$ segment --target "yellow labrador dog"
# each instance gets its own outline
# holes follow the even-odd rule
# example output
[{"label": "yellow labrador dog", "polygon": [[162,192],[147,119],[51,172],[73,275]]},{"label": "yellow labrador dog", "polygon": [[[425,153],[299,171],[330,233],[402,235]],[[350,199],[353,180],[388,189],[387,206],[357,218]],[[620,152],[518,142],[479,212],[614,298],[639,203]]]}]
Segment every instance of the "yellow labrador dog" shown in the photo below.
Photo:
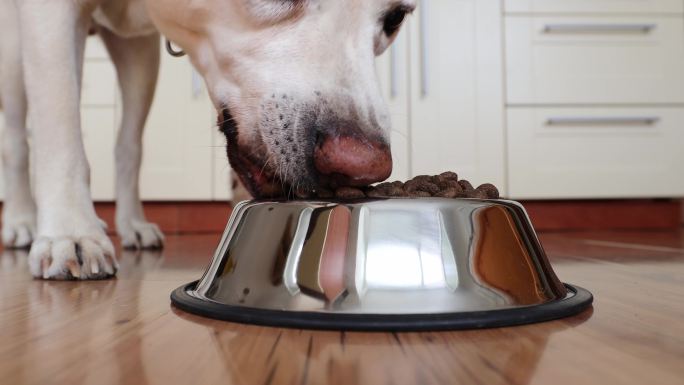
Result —
[{"label": "yellow labrador dog", "polygon": [[[146,221],[138,193],[142,130],[153,96],[159,64],[159,31],[185,51],[204,78],[219,117],[219,127],[226,134],[228,159],[249,191],[256,196],[279,196],[341,185],[363,185],[386,179],[391,174],[392,164],[389,143],[390,120],[379,90],[374,69],[374,57],[384,51],[393,40],[406,15],[416,7],[413,0],[0,0],[0,86],[7,120],[3,148],[6,195],[3,213],[3,243],[10,248],[32,245],[28,260],[33,276],[49,279],[96,279],[115,275],[117,263],[113,247],[95,213],[89,189],[89,168],[81,138],[79,100],[84,46],[89,27],[95,23],[116,67],[123,99],[123,119],[116,146],[116,226],[125,247],[161,247],[162,235],[156,226]],[[31,129],[31,158],[34,174],[35,204],[30,195],[26,122],[27,99]]]}]

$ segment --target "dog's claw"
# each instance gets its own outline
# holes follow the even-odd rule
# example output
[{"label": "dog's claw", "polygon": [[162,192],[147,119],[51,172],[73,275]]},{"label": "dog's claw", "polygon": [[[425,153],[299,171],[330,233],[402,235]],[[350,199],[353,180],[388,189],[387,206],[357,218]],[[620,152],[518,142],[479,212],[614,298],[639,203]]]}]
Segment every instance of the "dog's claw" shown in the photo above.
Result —
[{"label": "dog's claw", "polygon": [[117,266],[113,248],[108,238],[104,234],[100,237],[84,237],[77,240],[65,237],[57,238],[39,238],[33,245],[29,254],[29,265],[33,276],[45,279],[67,280],[72,279],[102,279],[115,275]]},{"label": "dog's claw", "polygon": [[70,274],[72,278],[77,279],[79,279],[81,274],[80,275],[81,268],[77,261],[70,260],[66,262],[66,265]]},{"label": "dog's claw", "polygon": [[41,261],[42,278],[44,279],[48,279],[49,277],[48,272],[51,262],[50,264],[50,259],[46,258]]}]

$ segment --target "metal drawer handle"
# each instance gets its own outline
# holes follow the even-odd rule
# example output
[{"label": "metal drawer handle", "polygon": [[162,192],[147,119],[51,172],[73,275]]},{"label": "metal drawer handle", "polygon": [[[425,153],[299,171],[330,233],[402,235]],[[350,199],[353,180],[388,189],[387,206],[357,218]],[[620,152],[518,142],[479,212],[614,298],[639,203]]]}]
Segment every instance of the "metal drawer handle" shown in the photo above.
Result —
[{"label": "metal drawer handle", "polygon": [[648,33],[654,30],[658,26],[655,24],[549,24],[544,26],[543,32],[546,33],[644,33]]},{"label": "metal drawer handle", "polygon": [[644,117],[552,117],[547,120],[547,125],[594,125],[653,125],[661,120],[659,117],[651,116],[646,116]]}]

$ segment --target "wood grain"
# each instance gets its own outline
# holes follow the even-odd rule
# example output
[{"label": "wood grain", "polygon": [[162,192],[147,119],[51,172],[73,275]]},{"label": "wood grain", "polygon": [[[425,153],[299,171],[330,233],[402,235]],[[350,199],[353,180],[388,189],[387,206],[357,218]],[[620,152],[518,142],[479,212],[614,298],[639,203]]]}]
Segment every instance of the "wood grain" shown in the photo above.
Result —
[{"label": "wood grain", "polygon": [[[550,234],[541,236],[560,279],[591,289],[596,297],[594,308],[574,318],[528,326],[474,331],[428,333],[361,333],[327,332],[256,327],[209,320],[183,313],[169,306],[169,291],[200,276],[220,235],[171,236],[163,253],[122,253],[122,268],[118,279],[95,282],[48,282],[29,279],[25,251],[3,251],[0,263],[0,384],[228,384],[251,385],[274,384],[396,384],[555,384],[681,384],[684,376],[684,232],[658,232]],[[597,245],[586,240],[609,240],[611,246]],[[635,242],[645,247],[637,249],[631,247]]]}]

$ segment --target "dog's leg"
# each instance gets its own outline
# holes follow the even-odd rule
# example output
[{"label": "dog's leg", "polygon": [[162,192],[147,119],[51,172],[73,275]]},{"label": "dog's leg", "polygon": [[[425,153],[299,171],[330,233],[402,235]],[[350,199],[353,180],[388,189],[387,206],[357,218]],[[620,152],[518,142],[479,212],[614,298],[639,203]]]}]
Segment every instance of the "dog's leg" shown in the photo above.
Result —
[{"label": "dog's leg", "polygon": [[35,194],[38,212],[37,223],[37,236],[29,254],[29,266],[33,275],[47,279],[67,279],[71,278],[90,279],[103,278],[115,274],[117,265],[112,244],[101,225],[94,209],[89,186],[89,168],[81,135],[79,103],[84,46],[90,19],[89,0],[23,0],[19,2],[24,69],[32,137],[31,161],[34,168]]},{"label": "dog's leg", "polygon": [[104,28],[100,33],[106,45],[117,70],[122,95],[123,107],[122,120],[115,151],[116,159],[116,219],[117,231],[125,248],[161,248],[164,236],[155,224],[146,221],[139,195],[139,177],[142,154],[142,137],[144,125],[154,96],[160,61],[160,39],[158,34],[131,38],[122,38]]},{"label": "dog's leg", "polygon": [[20,31],[18,23],[18,12],[13,0],[0,0],[0,98],[3,102],[5,117],[5,126],[2,141],[2,149],[5,193],[2,217],[2,241],[5,247],[14,248],[24,248],[30,246],[35,229],[36,208],[30,191],[29,172],[29,152],[26,127],[26,112],[27,108],[23,77],[20,38]]}]

